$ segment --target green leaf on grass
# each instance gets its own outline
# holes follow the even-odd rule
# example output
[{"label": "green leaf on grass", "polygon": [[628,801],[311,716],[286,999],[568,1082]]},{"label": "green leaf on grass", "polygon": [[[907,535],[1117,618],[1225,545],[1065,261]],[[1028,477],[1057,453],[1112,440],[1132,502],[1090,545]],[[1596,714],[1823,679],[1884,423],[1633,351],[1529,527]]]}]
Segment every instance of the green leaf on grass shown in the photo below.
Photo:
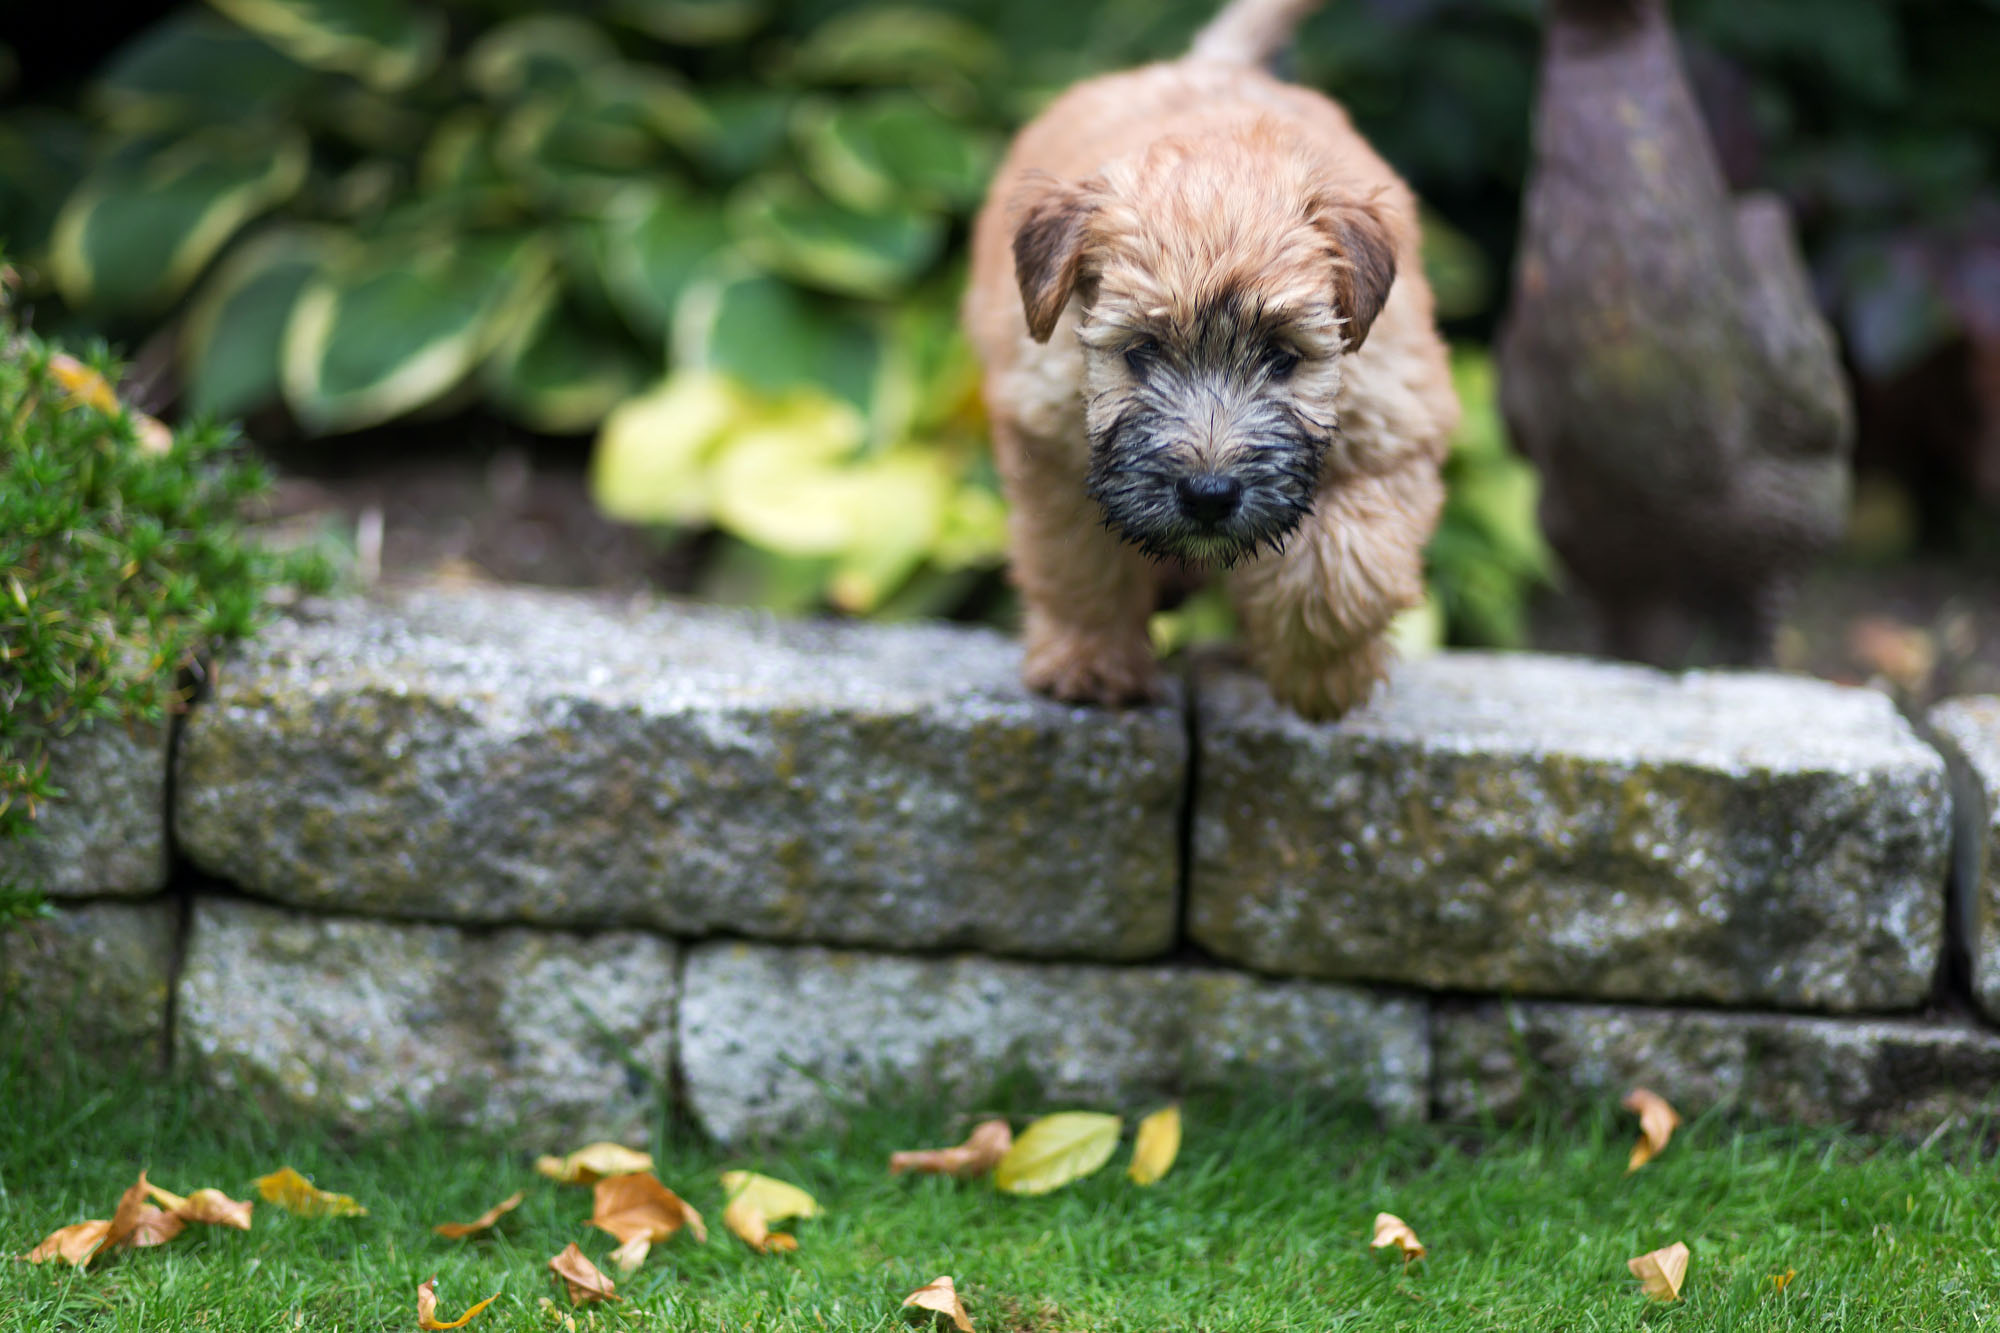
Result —
[{"label": "green leaf on grass", "polygon": [[1095,1172],[1108,1161],[1117,1146],[1123,1126],[1120,1116],[1087,1112],[1065,1112],[1046,1116],[1027,1126],[995,1168],[994,1184],[1000,1191],[1017,1194],[1044,1194]]},{"label": "green leaf on grass", "polygon": [[94,173],[64,205],[53,227],[50,263],[58,287],[70,303],[134,311],[155,307],[179,295],[244,223],[292,195],[304,179],[308,154],[304,139],[288,135],[272,140],[247,139],[226,131],[210,131],[187,138],[138,163],[115,162]]}]

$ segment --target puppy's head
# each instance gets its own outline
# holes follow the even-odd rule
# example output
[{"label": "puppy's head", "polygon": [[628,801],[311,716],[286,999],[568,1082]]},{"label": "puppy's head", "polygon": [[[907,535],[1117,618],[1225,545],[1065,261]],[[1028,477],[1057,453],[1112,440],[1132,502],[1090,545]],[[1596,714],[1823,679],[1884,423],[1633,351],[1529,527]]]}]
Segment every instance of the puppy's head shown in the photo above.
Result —
[{"label": "puppy's head", "polygon": [[1312,508],[1324,455],[1333,436],[1341,357],[1360,346],[1388,294],[1395,270],[1394,240],[1377,206],[1331,190],[1303,154],[1220,135],[1213,139],[1166,140],[1082,183],[1032,178],[1017,201],[1016,271],[1030,334],[1047,342],[1073,297],[1080,301],[1091,459],[1088,486],[1111,529],[1156,558],[1227,566],[1263,547],[1279,548]]}]

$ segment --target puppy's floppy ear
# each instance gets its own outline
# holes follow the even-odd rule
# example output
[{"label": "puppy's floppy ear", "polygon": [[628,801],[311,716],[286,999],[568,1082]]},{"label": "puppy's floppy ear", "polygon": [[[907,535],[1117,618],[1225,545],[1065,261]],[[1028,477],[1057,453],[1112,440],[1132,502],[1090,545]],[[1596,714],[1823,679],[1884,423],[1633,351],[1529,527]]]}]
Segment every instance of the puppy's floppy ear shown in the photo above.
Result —
[{"label": "puppy's floppy ear", "polygon": [[1327,235],[1337,253],[1335,283],[1336,304],[1345,321],[1346,351],[1358,350],[1387,299],[1396,274],[1395,242],[1387,223],[1377,204],[1350,200],[1322,200],[1315,211],[1315,222]]},{"label": "puppy's floppy ear", "polygon": [[1029,331],[1036,342],[1047,343],[1068,303],[1080,276],[1085,228],[1095,204],[1094,193],[1086,186],[1060,180],[1035,172],[1025,179],[1013,202],[1016,227],[1013,243],[1016,272]]}]

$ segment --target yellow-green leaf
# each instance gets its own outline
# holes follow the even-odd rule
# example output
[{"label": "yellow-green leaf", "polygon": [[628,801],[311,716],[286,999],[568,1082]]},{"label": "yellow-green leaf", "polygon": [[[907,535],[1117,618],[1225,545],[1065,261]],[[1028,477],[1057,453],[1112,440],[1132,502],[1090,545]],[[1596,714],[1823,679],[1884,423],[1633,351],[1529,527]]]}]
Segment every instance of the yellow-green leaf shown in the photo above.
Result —
[{"label": "yellow-green leaf", "polygon": [[286,1210],[304,1216],[326,1216],[355,1217],[366,1216],[368,1210],[350,1196],[319,1190],[293,1168],[286,1166],[255,1181],[264,1200]]},{"label": "yellow-green leaf", "polygon": [[1182,1139],[1182,1121],[1179,1106],[1171,1105],[1144,1118],[1138,1126],[1134,1150],[1128,1174],[1137,1185],[1146,1186],[1155,1183],[1165,1175],[1176,1159]]},{"label": "yellow-green leaf", "polygon": [[1001,1191],[1018,1194],[1042,1194],[1097,1172],[1113,1154],[1122,1130],[1122,1119],[1116,1115],[1086,1112],[1063,1112],[1044,1117],[1029,1125],[995,1169],[994,1183]]}]

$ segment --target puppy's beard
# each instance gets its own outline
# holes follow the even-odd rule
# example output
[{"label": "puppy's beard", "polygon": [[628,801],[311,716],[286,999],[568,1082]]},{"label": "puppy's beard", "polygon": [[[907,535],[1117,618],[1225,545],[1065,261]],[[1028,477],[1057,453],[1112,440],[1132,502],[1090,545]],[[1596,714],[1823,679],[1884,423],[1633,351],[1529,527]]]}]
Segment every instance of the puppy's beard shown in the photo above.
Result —
[{"label": "puppy's beard", "polygon": [[[1312,510],[1323,448],[1305,429],[1289,430],[1231,447],[1222,466],[1212,468],[1191,460],[1174,441],[1170,424],[1148,419],[1147,413],[1128,410],[1092,441],[1092,464],[1086,490],[1101,508],[1107,528],[1155,560],[1180,560],[1193,566],[1229,568],[1261,551],[1279,552]],[[1189,515],[1177,488],[1184,476],[1226,477],[1242,488],[1232,512],[1217,521]]]}]

